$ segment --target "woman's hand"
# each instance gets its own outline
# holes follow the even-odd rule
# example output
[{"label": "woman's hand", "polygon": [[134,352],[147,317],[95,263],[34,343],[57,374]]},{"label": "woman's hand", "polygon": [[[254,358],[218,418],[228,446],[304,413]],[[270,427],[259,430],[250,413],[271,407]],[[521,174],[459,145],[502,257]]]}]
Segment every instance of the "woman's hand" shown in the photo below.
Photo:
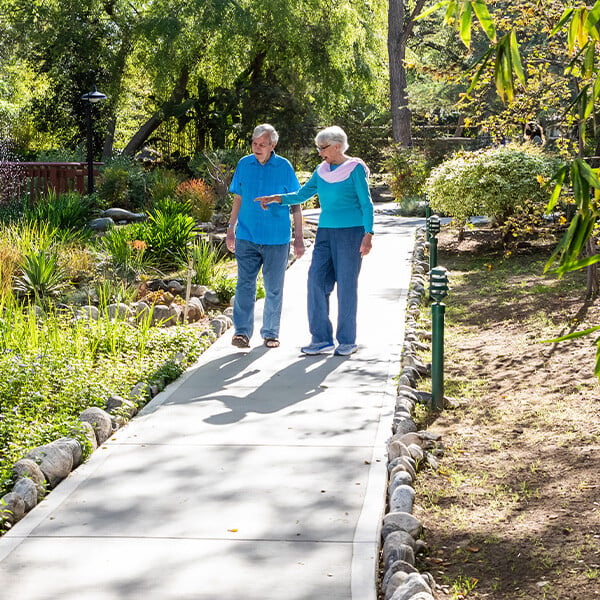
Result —
[{"label": "woman's hand", "polygon": [[365,233],[361,242],[360,249],[360,254],[364,257],[371,251],[372,247],[372,239],[373,235],[370,233]]},{"label": "woman's hand", "polygon": [[265,210],[267,209],[267,205],[271,203],[281,203],[282,200],[280,195],[273,195],[269,196],[266,196],[254,198],[256,202],[260,202],[262,208]]}]

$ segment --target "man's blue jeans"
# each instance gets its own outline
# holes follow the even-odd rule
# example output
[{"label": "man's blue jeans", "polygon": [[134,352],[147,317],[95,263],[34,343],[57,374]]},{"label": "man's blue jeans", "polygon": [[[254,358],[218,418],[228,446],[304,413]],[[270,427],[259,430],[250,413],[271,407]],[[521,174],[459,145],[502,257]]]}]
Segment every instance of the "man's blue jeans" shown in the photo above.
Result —
[{"label": "man's blue jeans", "polygon": [[262,265],[264,285],[266,294],[264,306],[261,334],[263,338],[278,338],[280,325],[284,279],[289,256],[290,244],[276,245],[263,245],[240,239],[236,239],[235,248],[235,254],[237,262],[238,276],[234,302],[233,319],[236,334],[242,334],[251,338],[254,330],[254,309],[256,296],[257,278]]},{"label": "man's blue jeans", "polygon": [[335,284],[337,285],[338,315],[336,337],[339,344],[356,344],[356,321],[358,297],[358,278],[362,261],[360,247],[364,233],[363,226],[344,228],[318,228],[308,278],[308,312],[309,326],[312,337],[312,343],[333,343],[333,330],[329,315],[329,299]]}]

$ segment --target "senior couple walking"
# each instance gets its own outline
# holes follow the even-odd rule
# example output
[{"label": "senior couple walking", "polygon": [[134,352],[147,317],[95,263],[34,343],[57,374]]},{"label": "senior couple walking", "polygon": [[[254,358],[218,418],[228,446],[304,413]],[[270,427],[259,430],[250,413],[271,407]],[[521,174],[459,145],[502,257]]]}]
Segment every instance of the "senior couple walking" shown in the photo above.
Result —
[{"label": "senior couple walking", "polygon": [[[278,348],[284,282],[291,240],[291,217],[294,233],[293,248],[297,258],[304,254],[303,227],[300,205],[318,194],[321,209],[311,264],[309,269],[307,305],[311,342],[300,349],[303,354],[314,355],[333,351],[337,355],[348,356],[357,351],[356,330],[358,278],[362,260],[371,250],[373,231],[373,206],[368,184],[369,170],[362,159],[347,156],[348,144],[346,133],[338,126],[324,128],[316,135],[315,142],[322,161],[307,182],[301,187],[290,161],[274,153],[279,135],[270,124],[262,124],[255,128],[252,139],[252,154],[243,157],[237,165],[230,187],[234,200],[227,233],[227,248],[237,256],[238,278],[233,309],[234,335],[231,343],[238,348],[249,348],[254,326],[254,311],[258,273],[262,266],[265,291],[265,300],[261,335],[267,348]],[[338,315],[335,335],[329,312],[329,298],[337,284]]]}]

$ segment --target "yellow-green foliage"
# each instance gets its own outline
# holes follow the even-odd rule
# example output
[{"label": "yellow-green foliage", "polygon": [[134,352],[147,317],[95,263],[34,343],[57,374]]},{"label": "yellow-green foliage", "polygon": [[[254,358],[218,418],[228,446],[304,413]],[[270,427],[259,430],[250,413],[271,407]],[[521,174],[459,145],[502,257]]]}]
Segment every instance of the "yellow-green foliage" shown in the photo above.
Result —
[{"label": "yellow-green foliage", "polygon": [[557,167],[556,158],[546,155],[539,146],[510,144],[509,145],[470,152],[461,151],[437,167],[433,169],[425,185],[427,196],[432,209],[463,221],[474,215],[484,215],[494,218],[502,223],[515,214],[529,214],[543,211],[550,194],[544,183],[551,178]]}]

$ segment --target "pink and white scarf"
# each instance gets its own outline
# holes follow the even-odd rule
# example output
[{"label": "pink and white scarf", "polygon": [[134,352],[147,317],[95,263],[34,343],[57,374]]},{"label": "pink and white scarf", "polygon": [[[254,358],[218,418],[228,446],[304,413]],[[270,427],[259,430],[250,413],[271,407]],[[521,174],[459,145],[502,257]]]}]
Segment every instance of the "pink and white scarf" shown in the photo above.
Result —
[{"label": "pink and white scarf", "polygon": [[335,183],[343,181],[349,177],[356,166],[360,163],[364,168],[368,179],[370,172],[366,164],[359,158],[353,157],[349,157],[346,161],[340,164],[336,169],[332,170],[330,164],[325,161],[320,164],[317,169],[317,174],[328,183]]}]

